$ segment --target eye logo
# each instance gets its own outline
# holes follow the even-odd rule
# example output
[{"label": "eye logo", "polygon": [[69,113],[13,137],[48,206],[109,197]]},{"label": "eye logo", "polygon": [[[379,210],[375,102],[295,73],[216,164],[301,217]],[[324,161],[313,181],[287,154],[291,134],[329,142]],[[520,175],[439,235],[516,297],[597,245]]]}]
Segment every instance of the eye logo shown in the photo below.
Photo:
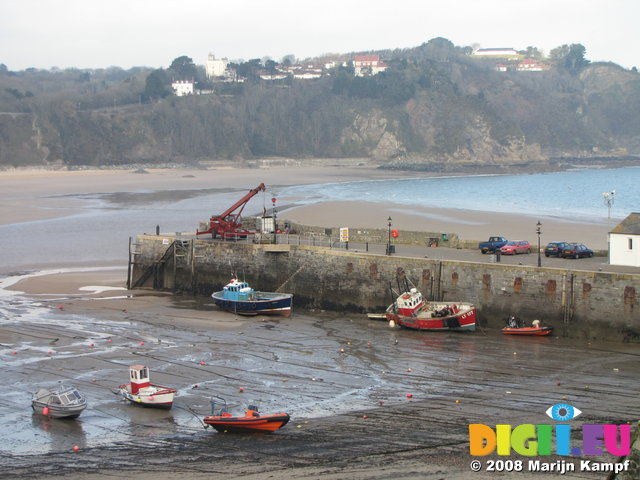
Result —
[{"label": "eye logo", "polygon": [[559,403],[552,406],[545,412],[548,416],[554,420],[559,421],[568,421],[573,419],[577,417],[582,413],[579,409],[568,404],[563,403]]}]

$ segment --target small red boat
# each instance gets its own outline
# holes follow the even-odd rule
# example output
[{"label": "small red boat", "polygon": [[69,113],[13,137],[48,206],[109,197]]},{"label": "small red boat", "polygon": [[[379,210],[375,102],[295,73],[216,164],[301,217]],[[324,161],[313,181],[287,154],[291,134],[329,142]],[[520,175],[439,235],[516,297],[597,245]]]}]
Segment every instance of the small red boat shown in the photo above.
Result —
[{"label": "small red boat", "polygon": [[212,415],[204,417],[204,422],[207,426],[211,426],[219,432],[272,432],[277,430],[287,424],[290,418],[289,414],[285,413],[266,415],[261,415],[256,407],[250,404],[244,416],[234,416],[227,412],[226,409],[221,410],[219,415]]},{"label": "small red boat", "polygon": [[501,330],[503,334],[514,335],[537,336],[545,336],[550,335],[553,331],[553,327],[549,326],[541,326],[539,320],[535,320],[532,322],[532,326],[523,326],[519,320],[512,316],[508,321],[508,325]]},{"label": "small red boat", "polygon": [[405,291],[397,296],[396,300],[386,309],[386,318],[392,327],[396,325],[412,329],[431,331],[474,331],[476,323],[476,309],[473,304],[457,302],[427,302],[416,288],[405,285]]}]

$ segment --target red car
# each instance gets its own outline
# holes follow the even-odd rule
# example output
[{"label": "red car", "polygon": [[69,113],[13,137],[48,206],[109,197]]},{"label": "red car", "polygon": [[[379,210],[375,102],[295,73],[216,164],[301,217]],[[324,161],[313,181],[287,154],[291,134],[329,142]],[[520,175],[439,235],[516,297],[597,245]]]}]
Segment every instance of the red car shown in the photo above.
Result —
[{"label": "red car", "polygon": [[527,241],[508,241],[507,244],[500,248],[500,254],[510,254],[527,253],[527,254],[531,252],[531,244]]}]

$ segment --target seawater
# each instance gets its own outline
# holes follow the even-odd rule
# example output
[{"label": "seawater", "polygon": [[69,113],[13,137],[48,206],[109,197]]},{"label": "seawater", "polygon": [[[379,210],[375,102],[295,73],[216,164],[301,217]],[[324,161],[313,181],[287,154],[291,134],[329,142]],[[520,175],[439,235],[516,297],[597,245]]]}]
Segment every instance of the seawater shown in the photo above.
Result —
[{"label": "seawater", "polygon": [[[271,197],[277,197],[277,205],[307,204],[325,201],[362,201],[392,203],[403,206],[452,208],[595,220],[606,219],[609,212],[603,201],[602,193],[616,191],[615,202],[611,209],[611,219],[619,219],[640,208],[640,166],[618,169],[599,169],[525,175],[492,175],[370,180],[316,184],[296,186],[267,186],[267,192],[256,195],[246,206],[243,215],[256,215],[271,207]],[[107,194],[77,195],[85,204],[73,209],[80,212],[63,217],[5,225],[0,225],[0,273],[13,272],[17,269],[48,265],[66,265],[70,262],[76,263],[127,262],[128,238],[144,232],[153,233],[158,225],[161,232],[194,232],[201,221],[222,212],[247,192],[252,184],[235,192],[190,192],[189,198],[163,200],[161,195],[152,195],[152,199],[143,204],[113,203]]]},{"label": "seawater", "polygon": [[609,210],[604,201],[603,193],[615,192],[614,202],[610,211],[611,218],[624,218],[630,213],[640,209],[640,166],[617,169],[584,169],[561,172],[524,175],[492,175],[454,176],[347,182],[284,187],[279,192],[279,197],[283,202],[294,198],[296,203],[305,204],[326,201],[359,201],[389,203],[412,206],[461,209],[574,218],[597,219],[608,218]]}]

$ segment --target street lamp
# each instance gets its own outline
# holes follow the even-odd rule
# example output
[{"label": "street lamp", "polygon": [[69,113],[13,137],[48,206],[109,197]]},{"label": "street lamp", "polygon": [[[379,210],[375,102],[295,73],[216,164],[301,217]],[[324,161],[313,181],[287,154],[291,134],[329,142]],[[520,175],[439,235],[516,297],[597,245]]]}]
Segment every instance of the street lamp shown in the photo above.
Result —
[{"label": "street lamp", "polygon": [[273,243],[277,245],[277,221],[276,202],[276,198],[272,196],[271,202],[272,200],[273,210]]},{"label": "street lamp", "polygon": [[541,247],[540,241],[541,229],[541,223],[538,219],[538,221],[536,225],[536,229],[538,244],[538,258],[537,263],[538,267],[541,267],[541,252],[540,254]]},{"label": "street lamp", "polygon": [[387,255],[391,255],[391,232],[392,220],[390,216],[388,218],[388,238],[387,251]]},{"label": "street lamp", "polygon": [[616,191],[614,190],[610,191],[612,192],[608,192],[602,193],[604,204],[608,209],[608,228],[610,231],[610,217],[611,209],[614,203]]}]

